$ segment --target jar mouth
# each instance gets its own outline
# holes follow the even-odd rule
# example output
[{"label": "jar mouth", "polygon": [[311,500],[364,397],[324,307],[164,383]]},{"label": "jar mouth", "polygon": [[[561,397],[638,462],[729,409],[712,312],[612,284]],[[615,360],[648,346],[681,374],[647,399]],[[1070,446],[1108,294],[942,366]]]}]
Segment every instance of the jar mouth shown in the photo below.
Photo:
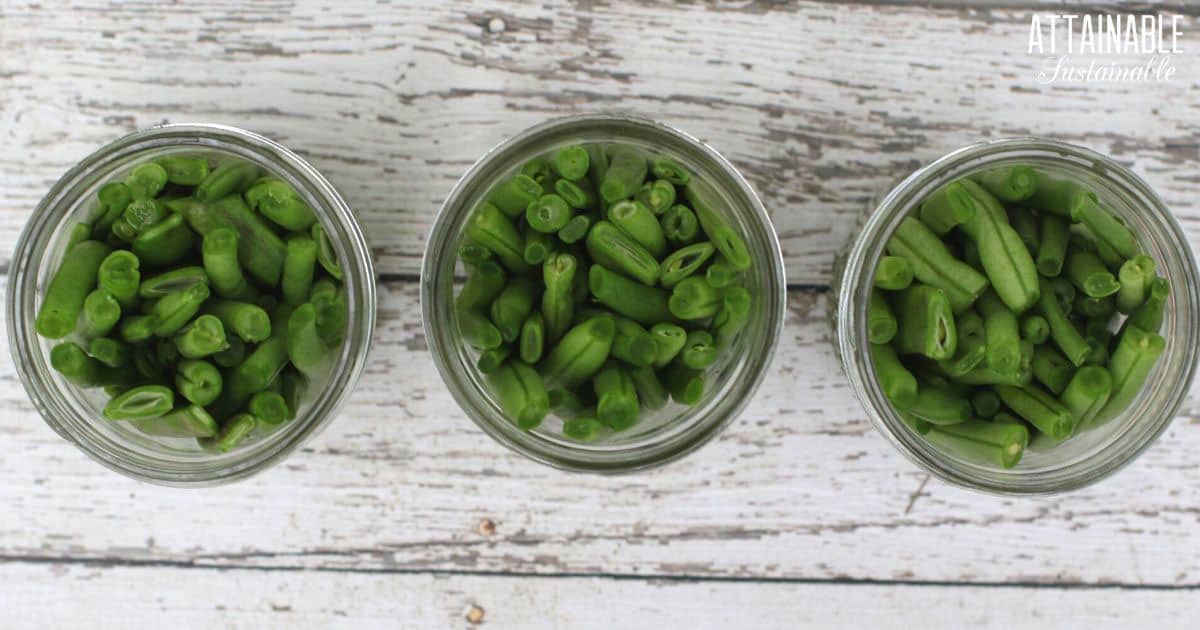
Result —
[{"label": "jar mouth", "polygon": [[[552,119],[527,129],[491,148],[465,173],[448,196],[436,217],[423,260],[421,283],[422,316],[428,344],[443,381],[464,412],[490,437],[530,459],[566,471],[603,473],[632,472],[662,465],[688,454],[712,439],[742,411],[765,376],[782,331],[787,292],[782,257],[772,224],[760,200],[737,170],[714,149],[670,125],[625,114],[599,113]],[[744,234],[756,264],[746,279],[756,305],[751,321],[759,320],[756,328],[746,327],[738,344],[740,350],[710,369],[706,378],[709,390],[699,405],[640,424],[609,441],[589,444],[573,442],[544,430],[523,432],[504,416],[459,338],[452,308],[458,249],[467,219],[493,185],[527,159],[567,144],[609,142],[634,144],[675,158],[696,175],[712,182],[726,202],[725,218]]]},{"label": "jar mouth", "polygon": [[[1135,459],[1168,427],[1186,398],[1200,354],[1200,335],[1197,331],[1200,314],[1200,274],[1183,229],[1162,200],[1139,176],[1112,160],[1089,149],[1042,138],[1007,138],[976,143],[952,152],[911,174],[880,200],[845,253],[838,290],[834,325],[839,333],[835,342],[852,389],[878,430],[912,462],[946,482],[997,495],[1048,495],[1077,489],[1105,479]],[[1145,249],[1160,265],[1159,273],[1171,283],[1162,332],[1168,346],[1136,401],[1126,411],[1102,426],[1054,447],[1053,454],[1031,453],[1011,470],[970,461],[942,450],[918,435],[901,419],[883,393],[871,362],[867,328],[867,309],[875,268],[894,229],[924,197],[946,183],[986,168],[1027,163],[1048,168],[1089,182],[1111,210],[1131,225]]]},{"label": "jar mouth", "polygon": [[[9,274],[6,317],[11,353],[21,380],[34,405],[50,427],[97,462],[114,471],[145,482],[174,487],[211,486],[243,479],[281,461],[335,418],[364,369],[374,325],[377,298],[370,250],[351,210],[333,186],[303,158],[266,137],[231,126],[200,123],[178,123],[151,127],[125,136],[88,155],[61,177],[41,200],[18,238]],[[343,345],[319,393],[310,396],[296,417],[271,434],[224,455],[173,447],[101,419],[95,400],[90,401],[82,389],[64,380],[48,362],[49,342],[38,337],[33,325],[40,292],[61,259],[66,225],[85,216],[98,187],[142,160],[171,153],[222,155],[250,161],[292,185],[317,214],[342,265],[350,316]]]}]

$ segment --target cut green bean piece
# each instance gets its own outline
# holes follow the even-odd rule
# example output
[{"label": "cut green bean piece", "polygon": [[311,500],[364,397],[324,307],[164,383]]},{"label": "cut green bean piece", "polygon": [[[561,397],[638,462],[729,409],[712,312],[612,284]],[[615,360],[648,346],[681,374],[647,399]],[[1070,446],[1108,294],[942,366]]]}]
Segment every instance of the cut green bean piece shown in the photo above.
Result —
[{"label": "cut green bean piece", "polygon": [[1117,310],[1124,314],[1131,314],[1146,301],[1152,283],[1156,277],[1156,262],[1147,255],[1138,255],[1126,261],[1120,268],[1118,275],[1120,287],[1115,300]]},{"label": "cut green bean piece", "polygon": [[958,182],[952,182],[935,191],[919,206],[918,215],[921,222],[936,235],[943,236],[947,234],[956,227],[973,218],[978,209],[962,184]]},{"label": "cut green bean piece", "polygon": [[557,248],[557,240],[551,235],[534,230],[530,230],[526,235],[524,247],[523,258],[526,263],[531,266],[541,266],[549,256],[554,253]]},{"label": "cut green bean piece", "polygon": [[704,370],[716,361],[718,355],[713,336],[705,331],[689,331],[684,348],[680,352],[678,360],[687,367],[696,370]]},{"label": "cut green bean piece", "polygon": [[548,194],[542,196],[528,205],[525,214],[525,219],[528,226],[533,229],[548,234],[553,234],[560,230],[573,218],[575,211],[563,198],[553,194]]},{"label": "cut green bean piece", "polygon": [[1022,242],[1031,253],[1037,252],[1040,244],[1039,225],[1038,220],[1029,209],[1017,207],[1008,208],[1007,215],[1010,224],[1019,236]]},{"label": "cut green bean piece", "polygon": [[498,399],[502,410],[520,429],[528,431],[540,425],[549,410],[549,400],[541,377],[529,366],[519,361],[513,361],[486,375],[486,380]]},{"label": "cut green bean piece", "polygon": [[742,282],[744,278],[744,273],[736,270],[718,254],[705,272],[705,279],[710,285],[717,289],[723,289]]},{"label": "cut green bean piece", "polygon": [[206,357],[225,349],[228,345],[226,335],[225,328],[220,319],[211,315],[200,315],[180,331],[173,341],[180,355],[189,359],[196,359]]},{"label": "cut green bean piece", "polygon": [[722,304],[713,320],[711,328],[714,334],[718,349],[730,348],[740,332],[749,321],[752,298],[748,290],[739,286],[725,289]]},{"label": "cut green bean piece", "polygon": [[589,156],[585,148],[579,145],[571,145],[560,149],[553,154],[550,163],[554,171],[563,178],[572,181],[580,180],[587,176],[590,163]]},{"label": "cut green bean piece", "polygon": [[1068,438],[1075,431],[1076,419],[1069,409],[1050,394],[1036,386],[1016,387],[1000,385],[994,389],[1007,407],[1032,424],[1041,432],[1058,441]]},{"label": "cut green bean piece", "polygon": [[238,232],[232,228],[223,227],[212,230],[203,237],[201,249],[205,281],[209,281],[217,294],[228,299],[252,299],[255,293],[243,273],[241,265],[238,261]]},{"label": "cut green bean piece", "polygon": [[315,241],[305,236],[291,236],[287,241],[284,265],[281,280],[281,294],[284,301],[293,305],[298,305],[306,301],[311,288],[316,268],[318,253],[318,247]]},{"label": "cut green bean piece", "polygon": [[1050,337],[1067,358],[1076,366],[1081,366],[1091,351],[1087,342],[1079,333],[1067,317],[1060,304],[1058,297],[1048,281],[1042,279],[1041,295],[1038,302],[1039,312],[1046,320],[1050,330]]},{"label": "cut green bean piece", "polygon": [[691,175],[689,171],[673,159],[663,156],[656,156],[651,159],[651,169],[655,177],[659,179],[665,180],[675,185],[682,186],[687,185],[691,179]]},{"label": "cut green bean piece", "polygon": [[601,221],[592,227],[586,239],[587,251],[595,262],[611,270],[628,276],[648,286],[654,286],[659,278],[661,269],[658,260],[639,243],[607,221]]},{"label": "cut green bean piece", "polygon": [[272,222],[287,230],[297,232],[307,230],[316,222],[316,216],[311,208],[292,186],[283,181],[270,177],[257,183],[245,194],[250,206]]},{"label": "cut green bean piece", "polygon": [[646,366],[632,369],[629,373],[635,387],[640,405],[651,410],[663,409],[669,400],[669,393],[662,384],[653,368]]},{"label": "cut green bean piece", "polygon": [[103,236],[108,232],[115,221],[123,215],[125,209],[132,200],[132,194],[128,187],[122,182],[108,182],[101,187],[97,195],[101,209],[100,216],[96,218],[93,228],[93,237]]},{"label": "cut green bean piece", "polygon": [[140,262],[137,256],[127,250],[116,250],[107,255],[100,264],[98,270],[98,285],[113,296],[124,309],[132,308],[136,304],[141,281]]},{"label": "cut green bean piece", "polygon": [[492,254],[490,250],[476,243],[466,242],[459,249],[459,257],[463,263],[469,266],[475,265],[492,259]]},{"label": "cut green bean piece", "polygon": [[67,242],[64,250],[69,253],[74,246],[89,239],[92,233],[92,226],[85,222],[77,222],[72,225],[68,232]]},{"label": "cut green bean piece", "polygon": [[96,286],[99,267],[112,250],[104,243],[89,240],[78,244],[73,248],[70,255],[66,256],[51,279],[38,311],[35,326],[38,334],[51,339],[60,339],[71,333],[75,328],[86,298]]},{"label": "cut green bean piece", "polygon": [[127,369],[109,367],[91,357],[75,342],[60,342],[51,349],[50,356],[51,366],[73,384],[83,388],[122,386],[129,384],[135,376]]},{"label": "cut green bean piece", "polygon": [[578,271],[575,257],[566,253],[557,253],[549,257],[543,266],[544,291],[542,295],[541,309],[548,341],[558,341],[569,327],[574,315],[574,279]]},{"label": "cut green bean piece", "polygon": [[128,364],[131,358],[131,352],[129,346],[119,341],[106,337],[98,337],[90,340],[87,349],[87,354],[106,366],[114,368],[122,367]]},{"label": "cut green bean piece", "polygon": [[876,372],[881,388],[890,401],[899,409],[908,409],[916,402],[918,391],[918,385],[915,377],[899,360],[893,347],[887,343],[880,345],[872,345],[871,350]]},{"label": "cut green bean piece", "polygon": [[89,293],[85,299],[80,322],[80,334],[86,338],[102,337],[110,333],[117,324],[121,316],[122,310],[119,303],[113,295],[101,287]]},{"label": "cut green bean piece", "polygon": [[1097,200],[1087,196],[1078,196],[1071,207],[1071,218],[1075,221],[1084,225],[1099,243],[1112,249],[1123,259],[1130,259],[1140,253],[1136,238],[1130,230],[1105,209],[1101,208]]},{"label": "cut green bean piece", "polygon": [[895,312],[898,322],[898,330],[894,342],[897,351],[903,354],[921,354],[935,360],[948,359],[954,356],[957,346],[957,334],[954,318],[949,301],[944,292],[928,285],[914,285],[898,294],[895,303]]},{"label": "cut green bean piece", "polygon": [[1036,253],[1036,265],[1040,274],[1046,277],[1056,277],[1061,273],[1067,253],[1070,240],[1070,223],[1066,218],[1048,213],[1041,217],[1038,246]]},{"label": "cut green bean piece", "polygon": [[[493,261],[488,260],[468,267],[468,275],[466,281],[460,290],[455,300],[456,308],[466,310],[482,310],[490,308],[491,304],[506,285],[507,277],[503,269]],[[320,282],[316,282],[310,294],[310,300],[316,303],[327,299],[313,296],[318,286],[325,286]],[[328,284],[326,289],[329,293],[330,298],[337,293],[332,284]]]},{"label": "cut green bean piece", "polygon": [[665,322],[651,326],[649,333],[656,343],[656,355],[652,364],[655,369],[662,369],[674,360],[682,350],[687,340],[687,331],[677,325]]},{"label": "cut green bean piece", "polygon": [[492,350],[500,347],[503,342],[503,337],[500,331],[488,318],[479,311],[463,309],[456,309],[457,321],[463,339],[471,346],[481,350]]},{"label": "cut green bean piece", "polygon": [[217,400],[223,388],[223,379],[219,370],[212,364],[204,360],[187,359],[179,362],[176,371],[174,383],[179,394],[193,404],[201,406],[207,406]]},{"label": "cut green bean piece", "polygon": [[883,256],[877,266],[874,281],[874,286],[879,289],[898,291],[905,289],[913,282],[914,277],[913,270],[907,259],[896,256]]},{"label": "cut green bean piece", "polygon": [[1001,374],[1016,374],[1021,357],[1019,322],[1017,316],[1009,310],[993,291],[986,291],[977,302],[978,310],[984,320],[986,339],[986,363],[989,368]]},{"label": "cut green bean piece", "polygon": [[[208,205],[209,209],[223,223],[233,226],[239,232],[239,261],[246,272],[260,282],[271,287],[277,286],[281,275],[286,251],[285,243],[262,217],[255,213],[237,196],[229,196]],[[340,271],[329,271],[331,276],[340,279]],[[314,240],[319,240],[316,235],[318,224],[314,224]],[[321,238],[325,237],[322,229]]]},{"label": "cut green bean piece", "polygon": [[982,389],[975,392],[971,397],[971,407],[978,416],[985,418],[992,418],[999,412],[1002,404],[1001,400],[995,392],[989,389]]},{"label": "cut green bean piece", "polygon": [[1103,298],[1118,292],[1120,285],[1115,277],[1107,268],[1097,255],[1086,250],[1074,249],[1069,252],[1065,262],[1065,275],[1079,291],[1088,296],[1095,298]]},{"label": "cut green bean piece", "polygon": [[740,235],[728,225],[716,210],[723,205],[722,200],[712,185],[702,180],[697,179],[692,181],[685,187],[685,192],[702,230],[725,259],[737,270],[744,271],[749,269],[752,261],[745,242]]},{"label": "cut green bean piece", "polygon": [[[668,304],[671,297],[662,289],[644,285],[613,272],[600,265],[593,265],[588,272],[588,282],[589,290],[596,300],[619,314],[632,319],[645,326],[672,320],[672,310]],[[679,292],[682,282],[674,288]]]},{"label": "cut green bean piece", "polygon": [[716,251],[714,246],[708,242],[700,242],[680,248],[665,258],[661,264],[661,273],[659,282],[664,288],[671,289],[682,280],[691,276],[699,270],[712,256]]},{"label": "cut green bean piece", "polygon": [[539,298],[539,288],[532,278],[525,276],[513,277],[492,303],[490,309],[491,321],[501,333],[503,339],[510,343],[517,341],[523,324],[533,310],[534,305]]},{"label": "cut green bean piece", "polygon": [[251,163],[239,160],[231,160],[220,164],[208,174],[206,178],[198,184],[193,194],[199,201],[215,201],[226,197],[234,193],[240,193],[249,189],[258,178],[259,174],[258,168]]},{"label": "cut green bean piece", "polygon": [[1165,312],[1165,303],[1170,291],[1169,284],[1165,278],[1157,277],[1151,281],[1145,301],[1130,314],[1127,320],[1127,325],[1134,325],[1147,332],[1157,332],[1162,328]]},{"label": "cut green bean piece", "polygon": [[168,174],[162,166],[153,162],[144,162],[134,167],[127,176],[125,182],[134,200],[147,199],[154,199],[168,182]]},{"label": "cut green bean piece", "polygon": [[610,363],[597,374],[593,382],[594,390],[598,401],[596,418],[614,431],[626,430],[635,424],[638,416],[639,403],[636,388],[628,370],[614,363]]},{"label": "cut green bean piece", "polygon": [[1043,316],[1033,313],[1027,313],[1021,318],[1020,325],[1022,338],[1036,345],[1045,343],[1049,337],[1050,331],[1049,325]]},{"label": "cut green bean piece", "polygon": [[590,415],[594,418],[595,412],[594,406],[589,409],[588,404],[592,402],[589,395],[587,402],[580,396],[589,392],[576,392],[560,388],[546,391],[551,408],[560,418],[570,419],[584,415]]},{"label": "cut green bean piece", "polygon": [[167,183],[185,186],[198,186],[207,178],[210,172],[210,165],[205,158],[177,155],[173,155],[158,159],[158,164],[165,170]]},{"label": "cut green bean piece", "polygon": [[1109,399],[1113,388],[1113,377],[1106,368],[1096,365],[1086,365],[1078,370],[1061,393],[1060,398],[1062,402],[1075,416],[1077,428],[1089,425],[1101,411]]},{"label": "cut green bean piece", "polygon": [[286,401],[280,393],[264,391],[253,395],[247,404],[247,411],[259,422],[269,425],[279,425],[289,419],[289,409]]},{"label": "cut green bean piece", "polygon": [[1028,444],[1029,438],[1028,429],[1019,422],[974,420],[947,426],[934,426],[928,434],[929,439],[936,444],[972,459],[997,464],[1006,469],[1011,469],[1019,463]]},{"label": "cut green bean piece", "polygon": [[659,216],[665,213],[669,208],[675,204],[677,195],[675,187],[671,182],[661,179],[645,182],[639,190],[635,199],[649,209],[654,215]]},{"label": "cut green bean piece", "polygon": [[550,387],[575,388],[597,372],[609,357],[616,331],[613,318],[598,317],[579,324],[570,329],[550,352],[541,365],[541,371]]},{"label": "cut green bean piece", "polygon": [[153,199],[137,199],[128,204],[122,216],[127,223],[139,234],[154,225],[162,221],[167,215],[167,211],[161,203]]},{"label": "cut green bean piece", "polygon": [[122,340],[132,344],[139,344],[146,341],[154,336],[154,331],[158,324],[157,319],[152,315],[133,315],[122,318],[119,327],[119,333]]},{"label": "cut green bean piece", "polygon": [[597,220],[597,216],[590,214],[576,214],[557,234],[559,240],[566,244],[572,244],[584,239],[591,228]]},{"label": "cut green bean piece", "polygon": [[[668,209],[660,218],[660,225],[666,239],[671,242],[680,245],[685,245],[694,242],[700,233],[699,223],[694,212],[686,206],[677,204]],[[726,265],[733,266],[726,260]]]},{"label": "cut green bean piece", "polygon": [[1035,194],[1038,184],[1038,174],[1031,167],[1019,165],[989,169],[972,176],[980,185],[999,200],[1010,203],[1027,200]]},{"label": "cut green bean piece", "polygon": [[879,289],[873,289],[868,309],[868,336],[871,344],[885,344],[890,342],[895,336],[898,330],[898,322],[886,298]]},{"label": "cut green bean piece", "polygon": [[931,424],[941,426],[962,423],[972,418],[972,406],[970,401],[964,396],[946,387],[920,386],[914,403],[906,408],[907,412],[920,419]]},{"label": "cut green bean piece", "polygon": [[103,409],[102,414],[106,419],[113,421],[119,421],[158,417],[170,412],[174,404],[174,394],[169,388],[157,385],[146,385],[133,388],[110,400]]},{"label": "cut green bean piece", "polygon": [[690,406],[697,404],[703,396],[705,389],[705,381],[703,373],[689,368],[679,362],[673,362],[661,372],[662,383],[670,393],[673,400],[680,404]]},{"label": "cut green bean piece", "polygon": [[258,425],[257,421],[253,415],[246,413],[242,413],[234,416],[226,422],[218,435],[213,438],[203,438],[199,440],[204,447],[223,453],[229,452],[248,439]]},{"label": "cut green bean piece", "polygon": [[217,415],[221,416],[235,412],[255,393],[265,390],[276,378],[288,362],[287,334],[288,322],[293,310],[289,305],[284,304],[277,307],[271,318],[271,336],[257,345],[241,364],[230,370],[220,397],[216,403]]},{"label": "cut green bean piece", "polygon": [[178,262],[191,253],[195,240],[195,235],[180,215],[172,214],[162,221],[140,233],[131,243],[131,250],[145,264],[153,266],[164,266]]},{"label": "cut green bean piece", "polygon": [[637,367],[642,367],[651,365],[657,356],[658,346],[656,339],[644,328],[633,320],[622,317],[615,317],[616,330],[611,351],[612,356],[630,365]]},{"label": "cut green bean piece", "polygon": [[131,421],[132,425],[141,432],[147,435],[160,437],[183,438],[207,438],[216,435],[219,431],[219,425],[203,407],[193,405],[189,405],[170,412],[160,417],[136,419]]},{"label": "cut green bean piece", "polygon": [[487,374],[492,372],[497,369],[507,361],[513,350],[513,346],[505,344],[497,348],[488,350],[482,351],[476,362],[477,369],[482,373]]},{"label": "cut green bean piece", "polygon": [[658,220],[648,207],[635,200],[627,200],[618,202],[609,208],[608,217],[610,223],[656,258],[662,257],[666,251],[666,240]]},{"label": "cut green bean piece", "polygon": [[516,219],[522,215],[530,204],[542,197],[544,190],[540,184],[527,175],[518,174],[498,185],[489,195],[487,204],[496,208],[510,219]]},{"label": "cut green bean piece", "polygon": [[541,358],[544,350],[545,340],[545,327],[542,314],[537,311],[533,311],[522,325],[519,337],[519,354],[522,361],[529,364],[536,364]]},{"label": "cut green bean piece", "polygon": [[671,314],[680,319],[687,320],[705,319],[716,315],[723,304],[723,295],[717,290],[712,288],[704,279],[697,277],[689,277],[676,284],[668,301],[668,306]]},{"label": "cut green bean piece", "polygon": [[563,423],[563,432],[566,437],[583,443],[592,442],[598,439],[605,426],[595,416],[595,412],[593,409],[588,413],[579,415]]},{"label": "cut green bean piece", "polygon": [[1072,314],[1077,317],[1081,317],[1090,319],[1107,318],[1113,314],[1116,310],[1114,298],[1111,296],[1100,298],[1091,297],[1080,293],[1076,298],[1072,310]]},{"label": "cut green bean piece", "polygon": [[636,193],[646,178],[648,167],[647,159],[640,149],[626,145],[615,145],[608,149],[608,163],[599,187],[599,192],[606,203],[611,204],[633,197]]},{"label": "cut green bean piece", "polygon": [[957,347],[953,358],[938,361],[940,369],[948,375],[953,376],[961,376],[979,367],[986,360],[986,331],[983,319],[979,314],[971,309],[955,317],[955,324],[957,336]]},{"label": "cut green bean piece", "polygon": [[1049,177],[1044,173],[1038,172],[1036,188],[1033,195],[1026,200],[1024,204],[1038,210],[1066,217],[1071,216],[1071,209],[1080,197],[1096,201],[1095,194],[1082,185],[1072,180],[1060,180]]},{"label": "cut green bean piece", "polygon": [[1113,380],[1112,395],[1107,403],[1097,416],[1096,421],[1109,420],[1127,409],[1137,397],[1155,365],[1165,349],[1165,339],[1157,333],[1146,331],[1135,325],[1126,324],[1121,334],[1108,365]]},{"label": "cut green bean piece", "polygon": [[553,176],[551,169],[550,160],[543,156],[538,156],[529,160],[523,164],[520,169],[520,174],[527,176],[543,187],[551,181]]},{"label": "cut green bean piece", "polygon": [[1060,277],[1049,279],[1049,285],[1055,296],[1057,302],[1065,315],[1070,315],[1073,309],[1077,292],[1074,286],[1067,279]]},{"label": "cut green bean piece", "polygon": [[195,266],[188,266],[175,269],[144,280],[141,284],[138,293],[140,297],[147,300],[160,298],[172,293],[189,289],[199,284],[208,285],[210,281],[209,277],[203,267]]},{"label": "cut green bean piece", "polygon": [[941,239],[921,222],[910,217],[903,220],[887,244],[888,253],[906,259],[911,266],[915,278],[921,282],[945,291],[956,314],[968,308],[988,286],[988,280],[971,266],[954,257]]},{"label": "cut green bean piece", "polygon": [[169,337],[176,333],[195,316],[210,295],[209,289],[206,284],[196,284],[189,288],[176,291],[168,294],[155,303],[150,313],[156,320],[154,334],[161,337]]},{"label": "cut green bean piece", "polygon": [[477,243],[492,251],[507,269],[515,273],[522,273],[529,269],[524,260],[524,242],[520,234],[509,218],[494,205],[485,203],[475,211],[466,228],[467,236]]},{"label": "cut green bean piece", "polygon": [[213,354],[210,358],[216,365],[226,368],[234,367],[243,361],[246,353],[246,345],[238,336],[227,336],[226,341],[226,348]]},{"label": "cut green bean piece", "polygon": [[1012,310],[1020,314],[1037,302],[1039,295],[1039,275],[1029,250],[1021,240],[1020,236],[1008,221],[1004,208],[993,196],[969,179],[959,180],[977,208],[976,215],[962,225],[963,230],[978,246],[982,264],[988,280],[999,297]]},{"label": "cut green bean piece", "polygon": [[962,374],[946,375],[952,382],[963,385],[980,386],[991,386],[1004,385],[1022,387],[1032,382],[1032,372],[1031,367],[1027,369],[1024,365],[1014,374],[1001,374],[992,370],[985,365],[981,364],[969,371]]}]

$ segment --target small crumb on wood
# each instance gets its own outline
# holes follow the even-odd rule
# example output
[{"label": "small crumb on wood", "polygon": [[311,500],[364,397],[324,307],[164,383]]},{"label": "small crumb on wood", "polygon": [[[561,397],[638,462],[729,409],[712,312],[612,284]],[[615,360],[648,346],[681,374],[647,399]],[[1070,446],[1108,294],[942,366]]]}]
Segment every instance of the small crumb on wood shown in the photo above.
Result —
[{"label": "small crumb on wood", "polygon": [[493,536],[496,532],[496,524],[490,519],[485,518],[480,520],[477,526],[477,532],[484,536]]},{"label": "small crumb on wood", "polygon": [[498,34],[504,32],[506,28],[506,23],[504,19],[500,17],[493,17],[488,22],[487,27],[489,32],[493,34]]},{"label": "small crumb on wood", "polygon": [[464,618],[470,623],[474,625],[482,624],[485,616],[485,611],[477,605],[472,604],[464,611]]}]

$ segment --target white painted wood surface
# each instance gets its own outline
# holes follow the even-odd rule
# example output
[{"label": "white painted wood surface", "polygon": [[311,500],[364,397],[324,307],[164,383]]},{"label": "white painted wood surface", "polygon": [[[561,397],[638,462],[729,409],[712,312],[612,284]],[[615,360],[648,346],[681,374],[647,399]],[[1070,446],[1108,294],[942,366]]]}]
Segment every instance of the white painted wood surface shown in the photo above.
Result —
[{"label": "white painted wood surface", "polygon": [[[1195,43],[1177,60],[1178,80],[1158,85],[1037,86],[1025,43],[1030,3],[948,3],[936,9],[870,3],[466,2],[325,3],[252,1],[38,3],[0,0],[0,261],[6,261],[29,211],[50,184],[80,157],[129,130],[167,120],[225,122],[264,132],[304,154],[342,189],[371,235],[383,275],[377,347],[351,406],[329,430],[276,470],[232,487],[186,493],[141,485],[105,472],[51,432],[31,408],[7,358],[0,365],[0,599],[7,625],[354,626],[456,627],[470,603],[484,608],[486,626],[565,627],[1014,626],[1086,627],[1117,622],[1183,627],[1200,594],[1200,397],[1194,396],[1160,442],[1120,475],[1089,490],[1049,501],[981,497],[927,479],[879,438],[847,391],[829,348],[824,313],[830,259],[868,198],[925,161],[981,137],[1036,133],[1087,144],[1132,165],[1171,203],[1194,239],[1200,239],[1200,72]],[[708,140],[744,170],[773,212],[794,286],[784,344],[764,387],[744,416],[706,449],[662,471],[622,478],[571,477],[527,462],[485,439],[454,405],[436,377],[421,334],[414,276],[427,228],[443,195],[478,154],[507,135],[552,115],[616,107],[668,120]]]}]

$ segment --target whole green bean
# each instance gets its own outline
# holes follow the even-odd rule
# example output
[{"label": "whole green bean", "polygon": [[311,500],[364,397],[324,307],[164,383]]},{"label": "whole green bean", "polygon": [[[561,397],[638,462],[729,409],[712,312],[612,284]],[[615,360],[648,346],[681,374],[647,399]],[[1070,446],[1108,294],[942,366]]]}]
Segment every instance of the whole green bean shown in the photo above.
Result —
[{"label": "whole green bean", "polygon": [[1131,314],[1146,301],[1152,283],[1156,277],[1156,262],[1147,255],[1137,255],[1123,263],[1118,273],[1120,287],[1115,299],[1117,310],[1124,314]]},{"label": "whole green bean", "polygon": [[1070,241],[1070,224],[1066,218],[1054,214],[1046,213],[1041,218],[1038,246],[1036,253],[1036,265],[1040,274],[1047,277],[1055,277],[1061,274]]},{"label": "whole green bean", "polygon": [[193,404],[200,406],[207,406],[217,400],[223,389],[223,379],[219,370],[208,361],[195,359],[185,359],[178,364],[174,381],[175,387],[179,394]]},{"label": "whole green bean", "polygon": [[593,382],[594,390],[598,401],[596,418],[614,431],[626,430],[636,423],[639,405],[636,388],[628,370],[614,363],[610,363],[598,372]]},{"label": "whole green bean", "polygon": [[918,385],[915,377],[899,360],[893,347],[887,343],[879,345],[872,345],[871,350],[877,378],[883,391],[890,401],[899,409],[908,409],[916,402],[918,391]]},{"label": "whole green bean", "polygon": [[80,312],[89,293],[96,287],[99,267],[112,250],[104,243],[89,240],[77,244],[63,261],[51,279],[38,311],[35,327],[39,334],[50,339],[59,339],[71,333],[75,328]]},{"label": "whole green bean", "polygon": [[579,324],[568,330],[543,361],[541,367],[541,372],[551,388],[560,387],[573,388],[579,385],[596,373],[604,364],[610,354],[616,330],[615,321],[611,318],[598,317]]},{"label": "whole green bean", "polygon": [[664,288],[671,289],[682,280],[693,275],[709,260],[716,251],[714,246],[707,242],[701,242],[679,248],[662,260],[660,277],[659,282]]},{"label": "whole green bean", "polygon": [[608,164],[599,187],[600,195],[606,203],[611,204],[633,197],[646,178],[648,167],[647,159],[640,149],[627,145],[614,145],[608,149]]},{"label": "whole green bean", "polygon": [[1165,349],[1165,339],[1157,333],[1146,331],[1135,325],[1126,324],[1120,336],[1108,365],[1113,381],[1111,397],[1096,417],[1097,422],[1111,419],[1125,410],[1131,405],[1141,391],[1150,373]]},{"label": "whole green bean", "polygon": [[[666,291],[659,288],[644,285],[620,275],[600,265],[592,265],[588,274],[588,286],[591,293],[596,300],[619,314],[634,320],[644,325],[649,325],[672,320],[672,311],[668,304],[671,299]],[[674,288],[680,290],[681,283]]]},{"label": "whole green bean", "polygon": [[170,388],[158,385],[144,385],[133,388],[110,400],[102,410],[102,416],[111,421],[118,421],[151,418],[162,416],[171,411],[174,404],[174,393]]},{"label": "whole green bean", "polygon": [[868,339],[873,344],[885,344],[890,342],[895,336],[898,330],[897,320],[886,298],[879,289],[875,288],[872,293],[868,308]]},{"label": "whole green bean", "polygon": [[1013,311],[1021,313],[1037,302],[1039,295],[1039,275],[1030,253],[1013,227],[1009,224],[1004,209],[996,199],[969,179],[960,181],[977,207],[976,215],[962,225],[964,232],[978,245],[981,261],[987,278],[998,296]]},{"label": "whole green bean", "polygon": [[228,345],[224,326],[219,318],[211,315],[200,315],[182,329],[173,341],[180,355],[189,359],[196,359],[206,357],[225,349]]},{"label": "whole green bean", "polygon": [[948,298],[942,290],[926,285],[914,285],[897,294],[894,306],[899,328],[893,343],[901,354],[921,354],[935,360],[948,359],[954,356],[957,346],[957,334],[954,318]]},{"label": "whole green bean", "polygon": [[969,307],[988,286],[988,280],[971,266],[953,257],[942,240],[921,222],[910,217],[904,219],[888,242],[887,249],[893,255],[906,259],[911,266],[915,278],[921,282],[945,291],[955,312],[959,313]]}]

